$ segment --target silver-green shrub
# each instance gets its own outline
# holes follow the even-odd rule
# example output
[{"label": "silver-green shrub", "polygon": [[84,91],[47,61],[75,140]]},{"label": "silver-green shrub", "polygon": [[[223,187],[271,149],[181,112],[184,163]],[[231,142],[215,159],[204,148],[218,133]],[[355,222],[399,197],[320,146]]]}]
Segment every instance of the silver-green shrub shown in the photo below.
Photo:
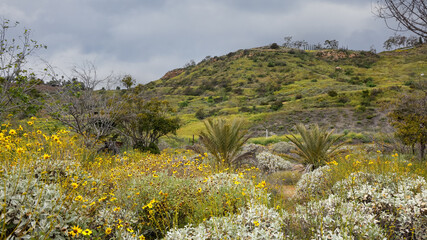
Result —
[{"label": "silver-green shrub", "polygon": [[341,193],[346,201],[354,201],[363,204],[364,208],[370,213],[376,216],[379,225],[389,232],[393,239],[427,239],[427,184],[424,178],[418,176],[410,177],[405,177],[394,174],[389,174],[385,175],[379,174],[372,174],[359,172],[351,174],[348,178],[336,184],[333,188],[334,192]]},{"label": "silver-green shrub", "polygon": [[290,143],[286,142],[279,142],[272,145],[271,149],[274,153],[285,154],[290,153],[291,150],[294,149],[294,145]]},{"label": "silver-green shrub", "polygon": [[318,168],[313,171],[303,174],[301,178],[296,185],[296,190],[295,197],[299,199],[309,199],[316,198],[320,196],[325,196],[330,194],[332,185],[331,181],[331,177],[328,171],[330,171],[330,166],[324,166]]},{"label": "silver-green shrub", "polygon": [[[299,238],[304,239],[385,239],[385,233],[383,229],[376,224],[375,215],[370,213],[364,206],[355,202],[346,202],[341,198],[332,194],[326,199],[319,201],[314,201],[308,202],[306,206],[297,206],[296,214],[287,214],[284,216],[285,224],[285,229],[291,230],[288,234],[290,238],[295,239]],[[292,229],[291,226],[297,226],[297,229]]]},{"label": "silver-green shrub", "polygon": [[66,235],[65,233],[70,224],[74,222],[78,217],[77,212],[67,208],[65,204],[66,198],[66,194],[55,184],[47,184],[43,179],[34,177],[34,172],[22,170],[16,170],[12,172],[5,172],[0,175],[2,186],[0,189],[0,204],[2,211],[0,219],[0,235],[12,239],[65,239]]},{"label": "silver-green shrub", "polygon": [[214,217],[195,227],[191,226],[186,226],[185,228],[170,230],[164,239],[176,240],[183,239],[264,239],[285,239],[282,230],[282,219],[279,213],[273,209],[270,209],[263,205],[252,205],[247,209],[241,210],[241,214],[224,217]]},{"label": "silver-green shrub", "polygon": [[275,172],[281,170],[289,170],[292,168],[293,164],[276,155],[270,153],[270,152],[265,151],[256,155],[256,158],[258,162],[258,168],[263,171],[269,173]]}]

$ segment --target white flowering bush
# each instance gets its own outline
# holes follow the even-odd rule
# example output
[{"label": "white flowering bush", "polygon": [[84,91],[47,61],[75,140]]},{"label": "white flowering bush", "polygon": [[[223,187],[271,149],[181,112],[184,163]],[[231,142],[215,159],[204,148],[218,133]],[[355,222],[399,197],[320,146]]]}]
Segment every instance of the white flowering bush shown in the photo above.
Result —
[{"label": "white flowering bush", "polygon": [[314,201],[308,202],[306,206],[297,206],[296,213],[290,214],[285,214],[284,219],[285,225],[285,229],[291,230],[288,234],[289,237],[295,239],[381,239],[385,238],[385,234],[382,228],[376,224],[375,215],[370,213],[361,205],[355,202],[346,202],[341,198],[335,195],[330,195],[328,198],[320,201]]},{"label": "white flowering bush", "polygon": [[258,160],[258,168],[263,171],[269,173],[275,172],[281,170],[289,170],[292,168],[293,164],[276,155],[270,153],[270,152],[265,151],[256,155],[256,159]]},{"label": "white flowering bush", "polygon": [[333,192],[331,192],[332,183],[331,178],[329,171],[332,169],[328,166],[324,166],[316,169],[308,173],[303,174],[301,178],[296,185],[296,190],[295,197],[298,199],[307,199],[316,198],[322,196],[328,195]]},{"label": "white flowering bush", "polygon": [[284,239],[282,228],[282,219],[279,213],[273,209],[270,209],[263,205],[258,205],[254,204],[247,209],[242,210],[241,214],[224,217],[214,217],[195,227],[189,225],[184,228],[171,230],[166,235],[165,239],[175,240],[182,239],[262,239]]},{"label": "white flowering bush", "polygon": [[5,236],[11,239],[23,239],[33,237],[39,238],[60,239],[65,239],[66,235],[66,231],[70,224],[78,218],[77,211],[69,211],[65,203],[67,195],[60,190],[56,184],[47,184],[42,178],[35,178],[33,172],[22,170],[16,170],[9,172],[5,172],[0,175],[0,178],[4,185],[0,189],[0,205],[2,209],[0,220],[0,235]]},{"label": "white flowering bush", "polygon": [[395,174],[379,175],[359,172],[351,174],[348,178],[334,185],[334,192],[340,192],[346,200],[361,203],[368,212],[376,216],[377,223],[388,231],[390,235],[397,239],[427,239],[427,184],[424,178],[418,176],[410,177],[405,177]]}]

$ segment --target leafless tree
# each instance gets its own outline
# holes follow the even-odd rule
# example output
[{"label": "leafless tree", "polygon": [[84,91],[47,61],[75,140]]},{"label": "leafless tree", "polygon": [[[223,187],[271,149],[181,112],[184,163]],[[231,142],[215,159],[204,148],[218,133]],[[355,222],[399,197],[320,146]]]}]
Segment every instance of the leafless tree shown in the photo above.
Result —
[{"label": "leafless tree", "polygon": [[427,1],[423,0],[379,0],[373,10],[374,14],[378,17],[384,19],[385,22],[388,28],[397,31],[406,31],[408,30],[425,39],[427,39]]},{"label": "leafless tree", "polygon": [[[88,62],[82,67],[73,67],[72,74],[67,81],[62,81],[62,83],[55,93],[50,94],[50,103],[46,104],[47,111],[52,118],[57,120],[64,124],[83,137],[87,147],[92,148],[102,140],[110,135],[114,128],[117,110],[119,106],[117,99],[114,95],[104,94],[100,91],[94,90],[99,86],[115,79],[117,77],[110,75],[99,79],[96,68],[93,63]],[[58,74],[51,73],[54,78]]]},{"label": "leafless tree", "polygon": [[291,48],[292,46],[292,36],[288,36],[284,37],[284,40],[283,47],[287,48]]}]

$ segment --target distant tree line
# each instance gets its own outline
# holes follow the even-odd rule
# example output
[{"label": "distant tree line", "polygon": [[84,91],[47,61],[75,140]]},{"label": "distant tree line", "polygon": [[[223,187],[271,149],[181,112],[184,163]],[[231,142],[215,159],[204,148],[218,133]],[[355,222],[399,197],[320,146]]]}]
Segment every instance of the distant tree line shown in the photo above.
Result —
[{"label": "distant tree line", "polygon": [[334,49],[348,49],[343,47],[339,48],[339,41],[337,40],[325,40],[324,43],[310,44],[307,41],[303,40],[298,40],[294,41],[292,40],[293,36],[288,36],[284,37],[284,43],[281,45],[286,48],[290,48],[308,50],[313,50]]}]

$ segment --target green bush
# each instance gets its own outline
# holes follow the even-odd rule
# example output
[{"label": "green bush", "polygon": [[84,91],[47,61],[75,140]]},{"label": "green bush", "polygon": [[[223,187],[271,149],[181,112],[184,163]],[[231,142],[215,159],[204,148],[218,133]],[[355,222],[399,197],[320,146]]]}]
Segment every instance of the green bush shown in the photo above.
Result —
[{"label": "green bush", "polygon": [[335,97],[339,94],[337,92],[333,90],[329,90],[328,93],[329,96],[331,97]]}]

